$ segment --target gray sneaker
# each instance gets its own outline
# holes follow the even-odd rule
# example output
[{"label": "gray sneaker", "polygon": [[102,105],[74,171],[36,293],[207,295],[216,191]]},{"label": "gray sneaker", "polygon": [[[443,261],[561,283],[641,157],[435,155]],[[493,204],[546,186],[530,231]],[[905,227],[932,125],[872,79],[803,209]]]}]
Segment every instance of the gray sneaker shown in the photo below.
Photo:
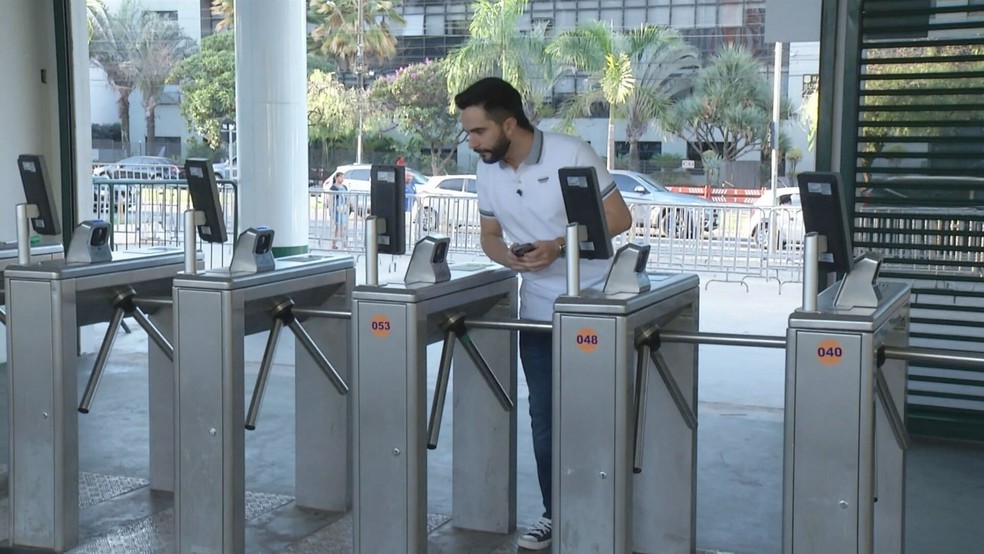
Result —
[{"label": "gray sneaker", "polygon": [[518,538],[517,545],[521,548],[531,550],[542,550],[550,547],[552,538],[552,522],[550,518],[542,517],[537,522]]}]

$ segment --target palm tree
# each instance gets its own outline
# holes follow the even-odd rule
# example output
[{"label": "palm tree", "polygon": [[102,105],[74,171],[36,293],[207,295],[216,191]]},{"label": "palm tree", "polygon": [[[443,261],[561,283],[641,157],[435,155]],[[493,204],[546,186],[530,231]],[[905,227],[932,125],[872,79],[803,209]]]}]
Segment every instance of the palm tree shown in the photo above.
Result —
[{"label": "palm tree", "polygon": [[130,96],[135,87],[135,69],[133,65],[132,46],[138,39],[141,22],[144,13],[135,0],[125,0],[115,12],[110,12],[102,1],[87,4],[89,22],[92,30],[89,48],[90,61],[105,72],[108,85],[117,95],[117,107],[121,125],[121,138],[125,154],[129,155],[130,139]]},{"label": "palm tree", "polygon": [[137,70],[133,78],[136,88],[141,92],[146,121],[146,142],[149,154],[156,143],[156,122],[155,111],[167,80],[179,61],[192,53],[195,49],[195,43],[190,37],[186,36],[176,22],[166,20],[155,14],[147,13],[142,19],[141,37],[133,46],[133,65]]},{"label": "palm tree", "polygon": [[215,15],[220,15],[224,17],[216,26],[216,31],[220,31],[234,26],[234,4],[235,0],[211,0],[211,13]]},{"label": "palm tree", "polygon": [[316,25],[310,35],[309,50],[338,59],[342,67],[348,71],[352,71],[357,61],[359,25],[358,16],[358,3],[363,2],[363,19],[361,23],[363,31],[363,53],[366,57],[381,60],[390,58],[396,54],[396,39],[389,27],[389,22],[405,23],[396,9],[397,3],[392,0],[310,0],[309,22]]},{"label": "palm tree", "polygon": [[452,97],[473,82],[484,77],[497,76],[509,82],[523,95],[526,111],[532,123],[536,124],[539,120],[539,108],[549,96],[561,73],[551,57],[546,54],[547,41],[547,26],[535,24],[530,32],[521,32],[518,27],[530,0],[478,0],[472,7],[474,14],[469,26],[469,38],[461,47],[450,52],[447,58],[448,78],[448,89]]},{"label": "palm tree", "polygon": [[[769,126],[772,116],[772,90],[759,62],[750,51],[742,47],[729,46],[717,53],[697,77],[693,94],[687,98],[675,104],[667,119],[667,130],[678,134],[695,147],[702,150],[713,146],[727,163],[736,160],[743,154],[762,147],[766,143]],[[788,115],[789,103],[784,100],[781,112]]]},{"label": "palm tree", "polygon": [[580,73],[587,74],[588,90],[575,96],[564,108],[563,117],[570,125],[574,118],[590,114],[591,105],[601,101],[609,105],[608,143],[607,150],[609,169],[614,165],[614,122],[617,117],[624,118],[626,123],[626,139],[629,144],[630,164],[631,169],[639,169],[638,143],[650,124],[664,117],[674,98],[689,89],[689,76],[699,64],[698,54],[677,32],[667,27],[646,25],[624,32],[616,31],[601,22],[592,22],[561,34],[550,46],[549,52],[576,75]]}]

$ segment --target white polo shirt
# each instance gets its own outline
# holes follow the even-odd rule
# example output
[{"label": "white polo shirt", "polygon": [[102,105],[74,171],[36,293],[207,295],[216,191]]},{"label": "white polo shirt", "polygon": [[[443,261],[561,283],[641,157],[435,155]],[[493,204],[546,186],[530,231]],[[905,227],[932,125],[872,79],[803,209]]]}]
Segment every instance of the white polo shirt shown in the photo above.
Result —
[{"label": "white polo shirt", "polygon": [[[476,172],[478,205],[481,216],[495,218],[502,228],[507,244],[533,242],[539,240],[553,240],[565,235],[568,222],[558,174],[559,168],[593,166],[596,170],[603,198],[617,190],[613,179],[600,158],[586,142],[571,136],[541,131],[536,128],[529,156],[515,170],[503,161],[492,164],[480,163]],[[522,318],[544,321],[551,321],[553,304],[557,297],[566,293],[566,259],[559,258],[541,271],[523,273],[520,294],[520,314]],[[581,260],[581,287],[585,289],[602,285],[612,260]]]}]

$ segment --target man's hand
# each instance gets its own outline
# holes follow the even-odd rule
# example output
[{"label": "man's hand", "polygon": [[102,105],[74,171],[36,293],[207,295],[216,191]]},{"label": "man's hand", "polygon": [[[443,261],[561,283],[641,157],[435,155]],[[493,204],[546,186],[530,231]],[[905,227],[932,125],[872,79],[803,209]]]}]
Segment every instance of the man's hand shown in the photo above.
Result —
[{"label": "man's hand", "polygon": [[560,239],[555,240],[537,241],[532,243],[533,249],[521,256],[517,256],[510,250],[507,255],[507,262],[506,266],[518,272],[539,271],[547,267],[558,258],[560,252],[559,248],[561,244]]}]

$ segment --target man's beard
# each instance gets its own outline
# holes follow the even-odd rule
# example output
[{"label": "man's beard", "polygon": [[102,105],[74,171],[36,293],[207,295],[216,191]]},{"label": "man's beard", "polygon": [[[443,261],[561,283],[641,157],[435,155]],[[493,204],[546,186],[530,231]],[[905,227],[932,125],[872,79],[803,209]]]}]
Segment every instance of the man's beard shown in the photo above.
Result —
[{"label": "man's beard", "polygon": [[511,144],[508,138],[502,136],[491,149],[475,149],[474,151],[479,154],[483,162],[489,164],[497,163],[503,160]]}]

